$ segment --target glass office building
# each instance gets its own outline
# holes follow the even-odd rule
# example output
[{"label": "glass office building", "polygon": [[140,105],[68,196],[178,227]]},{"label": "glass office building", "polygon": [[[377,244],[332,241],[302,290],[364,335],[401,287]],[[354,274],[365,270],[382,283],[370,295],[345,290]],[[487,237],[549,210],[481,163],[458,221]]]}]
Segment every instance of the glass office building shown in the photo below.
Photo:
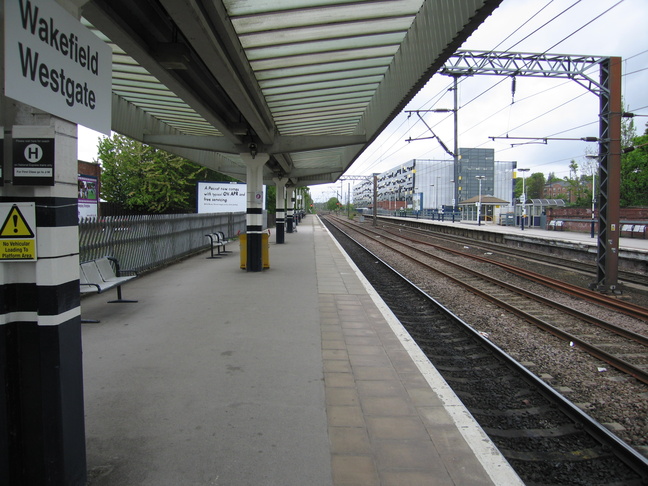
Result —
[{"label": "glass office building", "polygon": [[[514,174],[517,163],[509,161],[494,161],[494,149],[468,148],[459,148],[458,177],[456,182],[454,178],[454,160],[434,160],[414,159],[394,167],[378,175],[377,194],[378,207],[383,209],[398,210],[406,209],[417,210],[448,210],[462,202],[479,194],[479,181],[476,176],[483,176],[481,191],[481,195],[491,195],[509,202],[513,205]],[[371,207],[373,203],[373,180],[369,179],[353,186],[353,199],[355,207]]]}]

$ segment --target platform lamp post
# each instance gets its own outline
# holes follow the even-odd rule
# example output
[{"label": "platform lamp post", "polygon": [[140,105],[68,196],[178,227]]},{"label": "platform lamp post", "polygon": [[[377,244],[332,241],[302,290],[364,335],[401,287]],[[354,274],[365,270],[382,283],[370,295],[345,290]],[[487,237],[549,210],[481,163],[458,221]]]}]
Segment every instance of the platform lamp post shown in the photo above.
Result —
[{"label": "platform lamp post", "polygon": [[591,216],[590,238],[595,238],[595,219],[596,197],[596,176],[599,165],[598,161],[601,158],[597,155],[586,155],[587,158],[593,159],[597,160],[596,170],[593,171],[592,188]]},{"label": "platform lamp post", "polygon": [[437,214],[437,220],[440,220],[440,209],[438,204],[438,200],[440,185],[440,176],[437,176],[436,179],[435,203],[435,206]]},{"label": "platform lamp post", "polygon": [[454,224],[455,220],[455,207],[456,203],[455,194],[455,180],[453,179],[452,178],[449,182],[453,184],[453,188],[452,207],[452,221]]},{"label": "platform lamp post", "polygon": [[[434,209],[436,208],[431,208],[430,211],[430,216],[429,214],[430,219],[434,220]],[[434,184],[430,184],[431,191],[434,191],[435,186]],[[431,206],[431,201],[432,199],[430,196],[430,204]]]},{"label": "platform lamp post", "polygon": [[481,198],[482,200],[481,191],[481,187],[482,181],[487,177],[483,176],[476,176],[476,180],[477,178],[479,182],[479,193],[477,205],[477,215],[478,225],[481,225]]},{"label": "platform lamp post", "polygon": [[525,181],[525,177],[527,171],[531,170],[527,168],[521,169],[522,168],[518,169],[517,170],[523,173],[523,189],[522,193],[520,197],[520,201],[522,205],[521,226],[521,230],[523,231],[524,230],[526,214],[526,204]]}]

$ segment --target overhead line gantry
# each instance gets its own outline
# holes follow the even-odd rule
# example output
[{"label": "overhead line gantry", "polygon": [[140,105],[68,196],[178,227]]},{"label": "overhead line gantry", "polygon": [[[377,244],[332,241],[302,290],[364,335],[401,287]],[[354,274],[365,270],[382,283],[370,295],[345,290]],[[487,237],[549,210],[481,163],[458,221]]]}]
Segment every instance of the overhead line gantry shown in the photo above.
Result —
[{"label": "overhead line gantry", "polygon": [[[597,280],[590,285],[598,291],[618,293],[620,289],[618,281],[619,222],[620,207],[621,125],[622,110],[621,93],[621,79],[622,61],[620,57],[608,57],[598,56],[485,51],[460,51],[451,56],[439,73],[457,78],[462,76],[485,75],[571,79],[599,97],[599,134],[597,139],[599,146],[600,195],[599,200],[599,227],[597,251]],[[455,146],[457,142],[456,115],[458,108],[455,100]],[[588,73],[594,66],[599,66],[598,75]],[[455,177],[458,169],[455,152]]]}]

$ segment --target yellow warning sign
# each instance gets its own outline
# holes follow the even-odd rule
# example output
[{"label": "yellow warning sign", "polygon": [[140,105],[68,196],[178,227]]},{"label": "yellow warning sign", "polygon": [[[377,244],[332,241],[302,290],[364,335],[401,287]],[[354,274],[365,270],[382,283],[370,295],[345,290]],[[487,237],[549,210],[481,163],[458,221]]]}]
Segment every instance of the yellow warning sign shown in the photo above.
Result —
[{"label": "yellow warning sign", "polygon": [[17,205],[13,205],[0,231],[0,238],[33,238],[34,234],[19,209]]},{"label": "yellow warning sign", "polygon": [[34,231],[32,229],[35,225],[35,208],[34,203],[18,203],[16,204],[0,204],[0,222],[4,215],[4,221],[0,229],[0,261],[31,261],[36,260],[36,240]]}]

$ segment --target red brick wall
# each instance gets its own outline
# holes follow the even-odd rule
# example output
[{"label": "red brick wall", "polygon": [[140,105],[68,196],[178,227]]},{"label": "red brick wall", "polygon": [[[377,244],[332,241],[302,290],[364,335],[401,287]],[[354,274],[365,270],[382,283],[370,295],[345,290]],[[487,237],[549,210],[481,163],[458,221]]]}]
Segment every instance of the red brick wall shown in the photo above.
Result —
[{"label": "red brick wall", "polygon": [[98,178],[98,181],[100,181],[101,169],[100,165],[96,163],[85,162],[83,161],[78,161],[78,174],[90,176],[94,176]]},{"label": "red brick wall", "polygon": [[[591,225],[591,208],[547,208],[547,224],[552,220],[562,219],[565,220],[564,230],[568,231],[585,232],[589,232]],[[648,207],[638,207],[634,208],[620,208],[620,224],[627,221],[638,222],[648,224]],[[598,231],[598,211],[595,212],[595,220],[596,228]],[[569,221],[574,219],[585,219],[588,221]]]}]

